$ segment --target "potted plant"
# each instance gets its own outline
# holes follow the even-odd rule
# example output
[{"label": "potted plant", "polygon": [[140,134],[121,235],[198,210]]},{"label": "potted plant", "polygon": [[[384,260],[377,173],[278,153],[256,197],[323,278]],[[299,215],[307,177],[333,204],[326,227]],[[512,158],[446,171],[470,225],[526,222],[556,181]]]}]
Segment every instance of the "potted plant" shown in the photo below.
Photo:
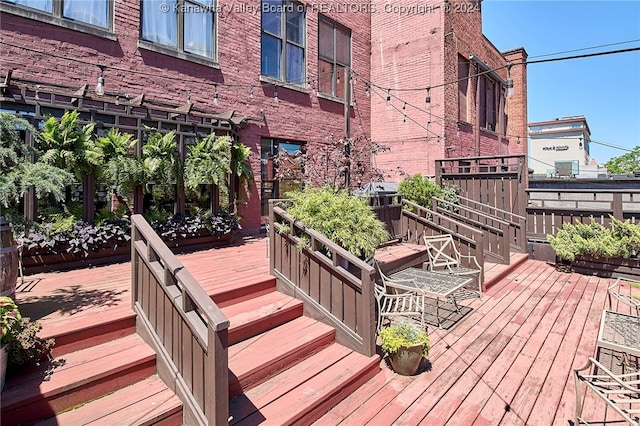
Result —
[{"label": "potted plant", "polygon": [[50,339],[44,340],[38,337],[37,334],[41,329],[41,325],[37,322],[33,322],[27,317],[22,317],[14,300],[9,297],[3,296],[0,299],[0,325],[1,329],[0,346],[0,392],[4,386],[4,383],[8,366],[19,367],[31,364],[38,364],[44,357],[50,358],[54,340]]},{"label": "potted plant", "polygon": [[416,375],[423,357],[427,358],[430,347],[430,343],[428,335],[425,329],[420,329],[415,323],[408,321],[399,321],[381,330],[380,335],[382,348],[389,358],[393,370],[399,374],[404,375]]}]

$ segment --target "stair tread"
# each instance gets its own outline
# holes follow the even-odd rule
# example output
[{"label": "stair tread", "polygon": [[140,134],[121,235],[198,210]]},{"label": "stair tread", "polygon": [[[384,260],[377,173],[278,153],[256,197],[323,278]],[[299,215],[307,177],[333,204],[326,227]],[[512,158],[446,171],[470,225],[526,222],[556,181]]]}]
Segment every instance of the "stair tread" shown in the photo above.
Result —
[{"label": "stair tread", "polygon": [[295,319],[280,326],[229,347],[228,354],[229,358],[230,388],[230,395],[234,396],[240,388],[246,389],[260,380],[275,374],[283,366],[306,357],[333,343],[335,336],[335,329],[322,323],[304,316]]},{"label": "stair tread", "polygon": [[289,321],[303,315],[303,302],[292,297],[276,291],[274,291],[259,296],[221,308],[221,309],[230,321],[229,334],[229,345],[231,345]]},{"label": "stair tread", "polygon": [[279,425],[284,424],[292,424],[302,421],[309,422],[323,414],[334,404],[374,375],[380,368],[380,359],[378,355],[367,357],[339,345],[334,344],[293,367],[246,392],[242,396],[231,401],[232,424],[244,425],[265,424]]},{"label": "stair tread", "polygon": [[78,408],[45,420],[35,424],[39,426],[54,425],[62,426],[67,425],[90,424],[95,425],[102,424],[106,425],[129,424],[141,425],[151,421],[155,421],[181,412],[182,405],[179,399],[162,381],[158,376],[153,376],[110,394],[104,397],[90,402]]},{"label": "stair tread", "polygon": [[[7,379],[2,400],[0,404],[3,410],[21,406],[30,401],[49,397],[59,393],[68,392],[72,389],[92,381],[112,375],[115,371],[119,371],[141,362],[155,359],[155,352],[137,335],[132,335],[57,357],[50,361],[41,363],[38,367],[30,368]],[[53,365],[53,371],[47,375],[48,379],[43,381],[47,369]]]}]

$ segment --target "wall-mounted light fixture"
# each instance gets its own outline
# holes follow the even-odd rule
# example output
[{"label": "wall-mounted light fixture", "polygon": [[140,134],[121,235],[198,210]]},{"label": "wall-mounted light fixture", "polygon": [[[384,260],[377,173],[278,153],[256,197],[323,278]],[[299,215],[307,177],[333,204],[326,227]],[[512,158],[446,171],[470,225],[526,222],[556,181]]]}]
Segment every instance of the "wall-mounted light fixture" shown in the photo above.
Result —
[{"label": "wall-mounted light fixture", "polygon": [[514,84],[513,80],[510,75],[510,72],[512,65],[510,62],[507,65],[507,67],[508,77],[506,81],[505,98],[509,99],[513,97],[515,93],[514,88]]},{"label": "wall-mounted light fixture", "polygon": [[106,68],[106,66],[101,64],[97,64],[98,68],[100,68],[100,75],[97,80],[97,84],[95,87],[95,94],[99,96],[105,95],[104,94],[104,86],[105,80],[103,75],[104,71]]}]

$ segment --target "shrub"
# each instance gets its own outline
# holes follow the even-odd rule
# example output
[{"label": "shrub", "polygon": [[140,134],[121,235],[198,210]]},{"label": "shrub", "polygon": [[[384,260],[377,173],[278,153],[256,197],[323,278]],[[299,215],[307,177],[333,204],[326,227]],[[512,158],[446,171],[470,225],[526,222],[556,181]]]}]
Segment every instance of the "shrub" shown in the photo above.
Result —
[{"label": "shrub", "polygon": [[427,208],[431,208],[432,203],[431,199],[434,197],[441,198],[442,194],[442,188],[428,178],[423,176],[420,174],[415,174],[399,183],[398,192],[400,194],[406,199],[414,203]]},{"label": "shrub", "polygon": [[423,356],[427,358],[430,347],[430,342],[426,330],[420,328],[416,325],[407,321],[402,321],[385,328],[381,330],[380,335],[382,349],[388,354],[394,354],[402,347],[409,347],[418,344],[422,344],[423,350]]},{"label": "shrub", "polygon": [[353,254],[363,259],[371,257],[377,246],[389,239],[383,223],[378,220],[375,214],[364,199],[350,195],[345,191],[335,191],[329,187],[324,188],[313,188],[302,191],[295,191],[287,194],[292,203],[288,213],[309,227],[315,230]]},{"label": "shrub", "polygon": [[611,217],[611,228],[606,228],[591,218],[590,223],[586,224],[576,221],[576,224],[565,223],[555,236],[547,234],[547,239],[559,258],[573,262],[577,256],[586,255],[597,257],[617,257],[628,258],[637,254],[640,249],[640,224],[631,224],[629,220],[622,221]]}]

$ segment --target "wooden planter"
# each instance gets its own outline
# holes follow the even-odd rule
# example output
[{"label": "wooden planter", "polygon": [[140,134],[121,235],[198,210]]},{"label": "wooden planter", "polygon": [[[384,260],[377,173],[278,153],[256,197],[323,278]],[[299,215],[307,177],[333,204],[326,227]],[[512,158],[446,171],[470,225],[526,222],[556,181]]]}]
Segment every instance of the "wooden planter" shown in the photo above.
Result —
[{"label": "wooden planter", "polygon": [[571,267],[575,272],[588,275],[594,275],[607,278],[620,278],[640,282],[640,258],[632,258],[628,259],[618,258],[596,258],[589,256],[581,256],[571,263]]},{"label": "wooden planter", "polygon": [[[24,252],[22,258],[24,273],[29,274],[54,271],[61,271],[129,261],[131,254],[130,243],[114,248],[107,248],[89,252],[86,256],[82,253],[36,254],[32,254]],[[193,238],[181,239],[166,242],[167,246],[175,253],[200,250],[228,244],[236,234],[232,233],[223,235],[210,235]]]}]

